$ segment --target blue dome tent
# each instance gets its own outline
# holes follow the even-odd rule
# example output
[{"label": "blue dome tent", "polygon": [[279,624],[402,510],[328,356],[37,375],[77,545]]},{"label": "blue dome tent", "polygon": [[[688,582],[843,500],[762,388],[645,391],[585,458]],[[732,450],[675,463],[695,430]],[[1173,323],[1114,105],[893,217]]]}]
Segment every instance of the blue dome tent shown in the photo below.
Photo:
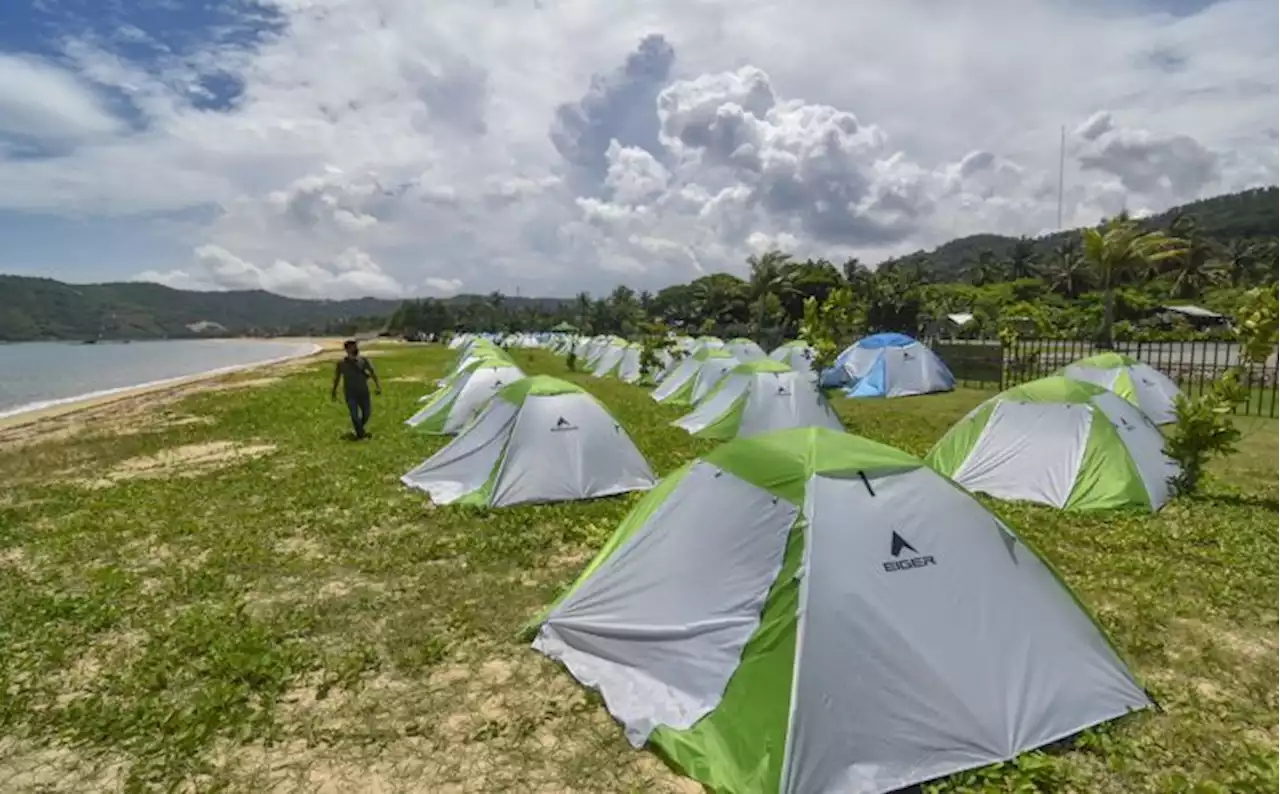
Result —
[{"label": "blue dome tent", "polygon": [[821,384],[825,387],[844,387],[849,397],[898,397],[953,390],[954,378],[944,363],[927,347],[911,337],[898,333],[881,333],[862,338],[846,349],[838,356],[835,365],[822,373]]}]

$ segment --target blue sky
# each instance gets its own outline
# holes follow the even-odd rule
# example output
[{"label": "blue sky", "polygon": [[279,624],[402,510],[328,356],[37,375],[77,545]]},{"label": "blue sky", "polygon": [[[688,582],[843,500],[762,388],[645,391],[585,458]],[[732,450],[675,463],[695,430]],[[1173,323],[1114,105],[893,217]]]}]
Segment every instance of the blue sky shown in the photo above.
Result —
[{"label": "blue sky", "polygon": [[273,0],[228,2],[39,0],[0,6],[0,271],[86,281],[144,279],[195,289],[261,288],[306,297],[437,295],[460,291],[559,294],[606,291],[619,282],[650,289],[714,270],[741,271],[747,255],[777,246],[802,256],[881,258],[974,232],[1038,233],[1055,223],[1058,127],[1069,129],[1065,218],[1078,225],[1122,208],[1148,212],[1204,196],[1277,181],[1277,5],[1259,0],[1082,3],[1044,0],[990,0],[960,8],[918,0],[853,5],[835,0],[663,0],[623,6],[565,0],[493,3],[404,0]]},{"label": "blue sky", "polygon": [[[279,30],[283,18],[270,7],[230,2],[179,2],[175,0],[109,0],[39,0],[0,4],[0,53],[29,58],[77,72],[75,61],[65,55],[66,42],[83,39],[100,42],[115,55],[147,69],[156,69],[170,56],[196,53],[216,43],[248,49]],[[160,266],[190,257],[189,243],[166,233],[165,221],[175,216],[165,213],[151,219],[156,223],[125,223],[106,215],[30,211],[18,208],[0,212],[0,238],[7,242],[0,263],[3,272],[80,281],[127,278],[148,266]],[[198,82],[205,92],[192,96],[192,106],[226,111],[244,86],[234,76],[213,70]],[[38,135],[0,129],[0,145],[9,145],[11,159],[53,157],[60,152],[61,142]],[[134,130],[145,131],[148,121],[123,90],[99,83],[91,88],[104,107]]]}]

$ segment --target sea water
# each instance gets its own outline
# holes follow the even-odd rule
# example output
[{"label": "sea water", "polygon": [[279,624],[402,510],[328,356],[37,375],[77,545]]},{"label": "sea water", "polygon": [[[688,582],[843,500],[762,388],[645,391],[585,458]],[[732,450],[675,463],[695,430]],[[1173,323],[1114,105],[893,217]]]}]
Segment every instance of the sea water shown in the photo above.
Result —
[{"label": "sea water", "polygon": [[159,341],[79,343],[47,342],[0,344],[0,417],[75,401],[103,396],[129,389],[216,371],[230,371],[247,366],[314,353],[316,346],[307,343],[240,340],[167,340]]}]

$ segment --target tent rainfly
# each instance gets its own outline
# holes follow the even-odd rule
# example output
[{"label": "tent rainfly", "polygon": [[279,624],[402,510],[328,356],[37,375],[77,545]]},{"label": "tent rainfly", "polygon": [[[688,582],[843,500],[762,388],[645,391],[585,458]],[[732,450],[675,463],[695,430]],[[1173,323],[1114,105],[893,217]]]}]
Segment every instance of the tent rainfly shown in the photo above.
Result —
[{"label": "tent rainfly", "polygon": [[710,351],[709,356],[699,367],[688,395],[690,402],[695,405],[702,401],[741,361],[720,351]]},{"label": "tent rainfly", "polygon": [[753,340],[746,338],[734,338],[725,343],[725,351],[743,363],[767,357],[762,348]]},{"label": "tent rainfly", "polygon": [[579,578],[534,624],[534,648],[563,664],[581,684],[596,689],[634,747],[647,743],[680,771],[717,792],[843,792],[879,794],[1016,756],[1152,704],[1104,634],[1055,573],[980,503],[909,454],[859,437],[822,428],[804,428],[736,439],[675,471],[639,502]]},{"label": "tent rainfly", "polygon": [[797,340],[784,343],[770,354],[770,359],[786,364],[796,371],[813,375],[812,361],[813,357],[813,350],[807,343],[801,340]]},{"label": "tent rainfly", "polygon": [[604,352],[597,361],[592,372],[593,376],[601,378],[611,376],[628,383],[635,383],[639,381],[641,376],[640,358],[641,350],[640,346],[633,344],[611,347]]},{"label": "tent rainfly", "polygon": [[519,504],[581,500],[652,488],[656,480],[647,462],[618,423],[590,394],[573,384],[547,376],[535,376],[516,381],[502,389],[477,418],[449,444],[401,478],[406,485],[428,492],[436,504],[460,503],[496,507]]},{"label": "tent rainfly", "polygon": [[524,377],[524,373],[513,364],[499,361],[486,361],[462,375],[435,395],[416,413],[405,422],[411,427],[431,434],[455,434],[502,388]]},{"label": "tent rainfly", "polygon": [[482,364],[504,364],[510,366],[516,366],[507,354],[502,350],[493,351],[483,350],[465,358],[448,374],[436,381],[438,388],[436,392],[430,393],[419,398],[419,402],[428,402],[439,393],[439,389],[445,389],[452,384]]},{"label": "tent rainfly", "polygon": [[658,402],[680,405],[694,404],[703,396],[729,371],[740,362],[722,349],[708,348],[699,351],[681,361],[661,382],[659,386],[650,396]]},{"label": "tent rainfly", "polygon": [[1108,389],[1137,407],[1154,423],[1158,425],[1176,422],[1175,401],[1180,392],[1176,383],[1156,369],[1134,358],[1116,353],[1103,353],[1076,361],[1055,373],[1073,380],[1089,382]]},{"label": "tent rainfly", "polygon": [[844,386],[849,397],[903,397],[950,390],[954,389],[954,378],[946,366],[932,350],[911,337],[895,333],[881,333],[862,338],[840,353],[833,367],[822,374],[823,386]]},{"label": "tent rainfly", "polygon": [[771,431],[799,427],[825,427],[842,432],[843,427],[825,397],[808,376],[793,370],[785,364],[765,358],[738,365],[692,412],[672,423],[698,437],[724,440]]},{"label": "tent rainfly", "polygon": [[1131,505],[1157,511],[1171,496],[1170,478],[1179,472],[1176,463],[1164,454],[1164,438],[1157,427],[1137,408],[1114,393],[1094,384],[1056,376],[1033,381],[1002,392],[978,406],[949,430],[926,457],[929,464],[971,492],[981,492],[1001,499],[1030,501],[1070,510],[1104,509]]}]

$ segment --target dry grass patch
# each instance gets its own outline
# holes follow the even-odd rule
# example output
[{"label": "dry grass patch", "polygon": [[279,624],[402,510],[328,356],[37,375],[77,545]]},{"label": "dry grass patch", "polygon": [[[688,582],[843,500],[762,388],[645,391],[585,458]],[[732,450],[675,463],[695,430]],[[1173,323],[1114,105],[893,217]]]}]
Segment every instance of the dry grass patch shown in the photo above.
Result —
[{"label": "dry grass patch", "polygon": [[100,792],[122,790],[128,765],[121,762],[102,758],[90,759],[70,748],[58,746],[43,746],[17,739],[0,737],[0,790],[10,794],[49,794],[53,792]]},{"label": "dry grass patch", "polygon": [[389,590],[389,584],[348,570],[329,577],[313,577],[291,576],[275,577],[270,581],[244,594],[244,600],[251,613],[261,615],[310,603],[327,602],[351,598],[361,598],[381,595]]},{"label": "dry grass patch", "polygon": [[118,464],[104,476],[96,479],[81,481],[81,485],[91,488],[105,488],[127,480],[198,476],[272,453],[276,448],[274,444],[239,444],[228,441],[215,441],[172,448],[155,454],[127,459]]},{"label": "dry grass patch", "polygon": [[[555,666],[523,646],[496,647],[487,645],[460,649],[455,659],[436,665],[428,676],[411,679],[383,672],[346,689],[328,689],[311,680],[282,699],[281,708],[296,737],[268,751],[257,747],[234,748],[222,757],[220,770],[240,785],[273,792],[490,792],[494,791],[591,792],[624,788],[649,792],[700,792],[699,786],[677,776],[651,756],[617,747],[617,726],[589,695]],[[602,752],[609,754],[609,779],[598,778]]]},{"label": "dry grass patch", "polygon": [[26,551],[19,546],[0,550],[0,570],[7,569],[29,575],[36,573],[37,567]]},{"label": "dry grass patch", "polygon": [[217,421],[212,417],[206,416],[182,414],[165,411],[153,419],[143,422],[120,423],[93,428],[91,435],[96,437],[109,436],[127,436],[151,433],[158,433],[180,428],[213,426]]},{"label": "dry grass patch", "polygon": [[1276,634],[1274,630],[1265,634],[1258,632],[1249,633],[1236,628],[1211,624],[1203,621],[1191,619],[1177,619],[1175,626],[1195,641],[1223,649],[1240,658],[1242,663],[1255,663],[1265,658],[1276,659],[1278,650]]},{"label": "dry grass patch", "polygon": [[299,536],[290,536],[275,542],[274,549],[277,553],[286,555],[295,556],[306,560],[315,561],[325,560],[329,556],[325,551],[322,545],[310,538]]},{"label": "dry grass patch", "polygon": [[71,664],[62,671],[59,680],[61,692],[58,696],[61,705],[88,694],[93,684],[99,680],[104,671],[131,663],[141,652],[148,638],[146,632],[131,630],[108,631],[96,637],[86,650],[74,659]]}]

